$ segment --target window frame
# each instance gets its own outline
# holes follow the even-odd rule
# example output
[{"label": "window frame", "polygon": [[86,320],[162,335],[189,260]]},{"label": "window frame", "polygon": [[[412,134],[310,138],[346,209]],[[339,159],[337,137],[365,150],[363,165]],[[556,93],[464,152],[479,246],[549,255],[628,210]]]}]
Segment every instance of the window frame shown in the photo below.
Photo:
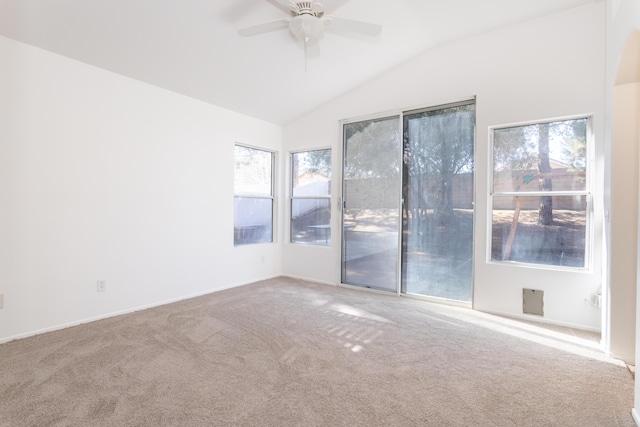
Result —
[{"label": "window frame", "polygon": [[[593,178],[595,172],[593,115],[575,115],[546,119],[520,122],[493,126],[489,126],[488,172],[487,176],[488,182],[487,220],[486,259],[487,264],[505,265],[541,269],[580,272],[591,272],[594,266],[592,257],[594,241]],[[520,197],[536,197],[547,196],[551,197],[576,196],[584,196],[586,201],[585,212],[585,231],[584,266],[578,267],[508,260],[496,260],[492,258],[493,224],[494,197]],[[494,156],[495,138],[495,130],[537,125],[546,123],[551,124],[573,120],[586,120],[585,141],[586,145],[585,162],[585,190],[564,191],[560,190],[519,192],[515,191],[502,191],[496,192],[494,188],[495,180]]]},{"label": "window frame", "polygon": [[[262,147],[258,147],[246,144],[236,143],[234,145],[234,231],[234,247],[249,246],[254,245],[275,243],[276,229],[275,230],[276,201],[275,191],[276,185],[276,151]],[[271,201],[270,219],[271,229],[271,236],[269,241],[260,241],[241,243],[237,242],[236,237],[237,231],[235,213],[235,203],[237,199],[244,199],[267,200]],[[261,152],[268,153],[270,157],[270,166],[271,170],[270,176],[269,195],[257,193],[246,192],[236,192],[236,180],[235,171],[237,160],[235,152],[237,146],[246,149]]]},{"label": "window frame", "polygon": [[[333,152],[332,147],[323,147],[319,148],[314,148],[298,150],[290,152],[289,159],[290,165],[289,170],[290,178],[288,188],[289,186],[289,243],[297,245],[307,245],[323,247],[331,247],[332,223],[332,214],[329,220],[329,228],[325,231],[326,243],[318,242],[301,242],[293,240],[293,205],[295,200],[328,200],[330,214],[332,209],[331,204],[331,200],[332,196],[331,191],[331,182],[333,179]],[[306,153],[315,152],[318,151],[329,151],[331,159],[330,180],[329,194],[325,196],[294,196],[294,181],[295,177],[294,170],[294,156],[299,154]]]}]

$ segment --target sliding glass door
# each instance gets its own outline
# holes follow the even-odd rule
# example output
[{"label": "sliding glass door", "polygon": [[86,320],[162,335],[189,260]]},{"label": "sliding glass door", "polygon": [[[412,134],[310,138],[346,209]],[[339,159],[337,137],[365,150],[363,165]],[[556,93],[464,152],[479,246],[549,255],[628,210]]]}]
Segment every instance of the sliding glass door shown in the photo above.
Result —
[{"label": "sliding glass door", "polygon": [[403,198],[402,292],[468,302],[472,296],[474,152],[475,107],[472,102],[407,113],[403,117],[404,139]]},{"label": "sliding glass door", "polygon": [[472,292],[474,184],[475,102],[469,101],[423,110],[406,112],[401,115],[344,124],[342,283],[466,302],[471,302]]},{"label": "sliding glass door", "polygon": [[363,121],[345,124],[343,128],[344,147],[343,196],[342,282],[349,284],[397,292],[398,286],[401,159],[400,116],[379,119]]}]

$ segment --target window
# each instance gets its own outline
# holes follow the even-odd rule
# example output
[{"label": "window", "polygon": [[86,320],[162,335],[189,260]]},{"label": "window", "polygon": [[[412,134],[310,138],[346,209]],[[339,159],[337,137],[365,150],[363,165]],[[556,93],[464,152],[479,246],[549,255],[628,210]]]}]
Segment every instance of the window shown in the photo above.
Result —
[{"label": "window", "polygon": [[585,118],[575,119],[493,129],[493,171],[491,200],[492,206],[491,259],[495,261],[516,262],[578,268],[585,268],[588,248],[588,223],[590,207],[590,198],[587,160],[589,121]]},{"label": "window", "polygon": [[273,208],[274,204],[273,187],[274,153],[268,151],[237,145],[235,146],[234,201],[234,245],[241,245],[273,242]]},{"label": "window", "polygon": [[331,188],[331,149],[325,149],[293,153],[291,157],[292,172],[291,203],[291,243],[305,243],[325,245],[330,244],[331,234],[330,222],[331,216],[331,206],[330,202]]}]

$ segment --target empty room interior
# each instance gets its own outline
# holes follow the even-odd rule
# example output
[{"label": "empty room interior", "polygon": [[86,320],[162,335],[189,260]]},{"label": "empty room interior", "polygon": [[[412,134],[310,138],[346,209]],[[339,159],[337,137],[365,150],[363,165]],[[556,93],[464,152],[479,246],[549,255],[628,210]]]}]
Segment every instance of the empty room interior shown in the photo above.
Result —
[{"label": "empty room interior", "polygon": [[640,383],[634,383],[640,339],[638,292],[640,117],[640,0],[399,1],[175,0],[0,0],[0,426],[81,425],[227,425],[640,426]]}]

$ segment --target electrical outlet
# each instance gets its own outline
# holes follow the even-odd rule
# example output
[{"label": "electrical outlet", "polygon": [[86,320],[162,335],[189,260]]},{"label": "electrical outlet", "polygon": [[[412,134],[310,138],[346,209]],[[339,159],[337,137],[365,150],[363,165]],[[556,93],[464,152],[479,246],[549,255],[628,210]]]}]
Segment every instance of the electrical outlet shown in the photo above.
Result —
[{"label": "electrical outlet", "polygon": [[0,309],[3,309],[4,307],[4,295],[2,294],[0,294]]},{"label": "electrical outlet", "polygon": [[98,280],[97,283],[97,292],[101,292],[106,291],[106,281],[104,280]]}]

